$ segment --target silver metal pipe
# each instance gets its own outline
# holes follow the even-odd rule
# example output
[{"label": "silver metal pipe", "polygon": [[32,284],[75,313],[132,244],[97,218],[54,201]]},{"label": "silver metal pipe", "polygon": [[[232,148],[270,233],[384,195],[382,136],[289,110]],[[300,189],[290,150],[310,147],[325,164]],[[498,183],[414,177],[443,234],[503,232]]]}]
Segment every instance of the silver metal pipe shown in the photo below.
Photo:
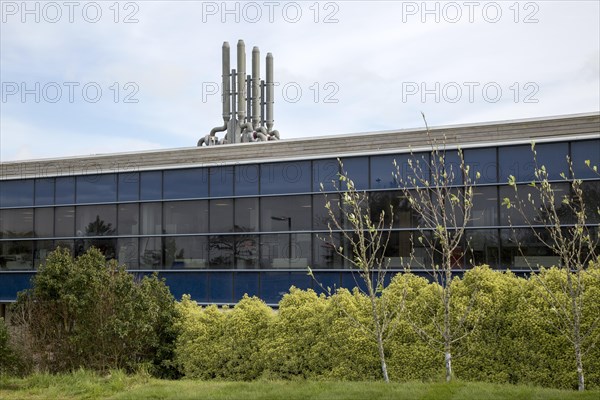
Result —
[{"label": "silver metal pipe", "polygon": [[272,130],[274,121],[273,118],[274,87],[273,74],[273,55],[269,52],[266,57],[266,121],[267,131],[269,132]]},{"label": "silver metal pipe", "polygon": [[255,45],[252,52],[252,123],[255,129],[260,126],[260,105],[261,101],[260,84],[260,52],[259,48]]},{"label": "silver metal pipe", "polygon": [[226,124],[230,119],[230,105],[231,99],[230,76],[230,48],[229,43],[225,41],[222,47],[222,95],[223,115],[223,119]]},{"label": "silver metal pipe", "polygon": [[246,64],[245,45],[243,40],[239,40],[237,46],[237,104],[238,102],[237,111],[237,118],[239,123],[242,124],[245,122],[246,100]]}]

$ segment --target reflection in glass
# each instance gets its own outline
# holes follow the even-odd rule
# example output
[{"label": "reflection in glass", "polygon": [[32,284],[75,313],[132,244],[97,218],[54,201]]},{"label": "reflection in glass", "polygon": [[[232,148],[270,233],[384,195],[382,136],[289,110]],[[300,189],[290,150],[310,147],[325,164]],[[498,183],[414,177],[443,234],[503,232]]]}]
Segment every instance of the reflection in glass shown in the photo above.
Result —
[{"label": "reflection in glass", "polygon": [[134,201],[139,199],[140,180],[140,176],[138,172],[126,172],[118,174],[118,201]]},{"label": "reflection in glass", "polygon": [[209,264],[210,268],[220,269],[221,268],[232,268],[234,260],[234,237],[225,235],[215,235],[209,237]]},{"label": "reflection in glass", "polygon": [[75,203],[75,177],[60,177],[55,179],[55,204],[71,204]]},{"label": "reflection in glass", "polygon": [[[364,190],[369,188],[369,161],[368,157],[351,157],[347,158],[342,158],[342,170],[354,183],[355,188],[358,190]],[[339,186],[339,190],[344,191],[347,189],[346,184],[342,182]]]},{"label": "reflection in glass", "polygon": [[486,264],[493,268],[499,267],[499,238],[497,230],[478,230],[466,230],[465,233],[466,240],[469,245],[466,263],[468,267],[478,266]]},{"label": "reflection in glass", "polygon": [[139,268],[138,256],[139,252],[138,245],[138,238],[119,238],[117,245],[117,259],[120,265],[125,265],[127,269],[135,269]]},{"label": "reflection in glass", "polygon": [[274,231],[281,231],[310,230],[312,217],[311,208],[311,195],[303,195],[301,196],[271,197],[263,197],[260,203],[261,231],[265,232]]},{"label": "reflection in glass", "polygon": [[203,236],[188,236],[184,237],[168,237],[164,238],[164,244],[165,267],[174,269],[189,268],[206,268],[208,259],[207,242],[207,238]]},{"label": "reflection in glass", "polygon": [[157,200],[161,199],[162,195],[162,171],[150,171],[140,173],[140,200]]},{"label": "reflection in glass", "polygon": [[[492,148],[464,149],[464,158],[465,164],[469,169],[469,176],[473,182],[480,184],[489,183],[497,183],[497,164],[496,147]],[[477,173],[479,173],[479,179],[477,179]]]},{"label": "reflection in glass", "polygon": [[471,220],[467,222],[469,226],[496,226],[498,223],[498,205],[497,186],[490,186],[488,187],[477,187],[473,188],[473,204],[471,212]]},{"label": "reflection in glass", "polygon": [[259,252],[258,248],[259,242],[257,235],[240,235],[235,237],[235,269],[251,269],[258,268],[258,256]]},{"label": "reflection in glass", "polygon": [[[542,225],[550,222],[549,215],[551,211],[551,204],[542,204],[542,200],[539,189],[526,185],[517,185],[517,191],[512,187],[506,186],[500,187],[500,203],[504,198],[508,198],[512,204],[521,204],[521,206],[514,206],[509,209],[505,206],[501,206],[500,216],[502,225],[506,226],[533,225]],[[554,207],[558,216],[561,221],[568,222],[572,217],[569,207],[562,203],[563,197],[570,195],[569,185],[565,183],[553,183],[552,188],[554,192]]]},{"label": "reflection in glass", "polygon": [[0,270],[25,270],[33,268],[33,241],[5,241],[0,243]]},{"label": "reflection in glass", "polygon": [[223,167],[211,167],[209,172],[210,178],[210,197],[218,197],[233,196],[234,166],[225,166]]},{"label": "reflection in glass", "polygon": [[235,226],[234,228],[236,232],[254,232],[258,230],[259,220],[259,203],[258,198],[239,198],[234,200],[235,204]]},{"label": "reflection in glass", "polygon": [[75,210],[73,206],[69,206],[65,207],[55,207],[55,235],[58,237],[69,237],[74,236],[75,218]]},{"label": "reflection in glass", "polygon": [[313,192],[321,192],[321,183],[323,186],[323,191],[335,191],[335,185],[339,185],[339,162],[335,159],[326,159],[324,160],[315,160],[312,164],[313,179],[312,188]]},{"label": "reflection in glass", "polygon": [[162,243],[160,237],[147,237],[139,239],[139,251],[140,259],[139,257],[140,268],[145,269],[157,269],[162,268],[163,264],[162,257]]},{"label": "reflection in glass", "polygon": [[33,237],[33,209],[28,208],[26,209],[10,209],[0,210],[0,238],[18,238]]},{"label": "reflection in glass", "polygon": [[54,178],[42,178],[35,180],[35,205],[54,205]]},{"label": "reflection in glass", "polygon": [[272,235],[261,235],[261,268],[277,268],[288,269],[292,268],[305,269],[311,264],[311,234],[274,234]]},{"label": "reflection in glass", "polygon": [[139,205],[136,203],[130,203],[126,204],[118,204],[118,222],[117,224],[119,235],[135,235],[139,233]]},{"label": "reflection in glass", "polygon": [[[571,151],[572,153],[571,158],[573,166],[574,177],[578,179],[598,178],[598,174],[591,168],[596,165],[600,169],[600,139],[593,140],[573,141],[571,144]],[[590,168],[586,164],[586,160],[590,160]]]},{"label": "reflection in glass", "polygon": [[10,180],[0,181],[0,207],[9,207],[32,206],[34,201],[34,181],[32,178],[27,180]]},{"label": "reflection in glass", "polygon": [[311,169],[311,165],[310,161],[266,163],[260,166],[260,194],[273,194],[296,193],[310,192],[312,186]]},{"label": "reflection in glass", "polygon": [[116,234],[116,205],[104,205],[102,206],[80,206],[76,208],[76,236],[111,236]]},{"label": "reflection in glass", "polygon": [[234,199],[217,199],[215,200],[210,200],[210,232],[217,233],[233,232],[234,222],[234,212],[233,208]]},{"label": "reflection in glass", "polygon": [[166,170],[163,174],[163,199],[187,199],[204,197],[208,196],[208,168],[189,168],[191,169],[173,170]]},{"label": "reflection in glass", "polygon": [[35,237],[42,238],[50,238],[54,236],[54,208],[35,208]]},{"label": "reflection in glass", "polygon": [[313,239],[312,243],[313,247],[313,264],[310,268],[317,269],[338,269],[342,268],[343,264],[342,260],[335,250],[335,249],[340,247],[340,240],[338,232],[333,234],[333,240],[328,233],[324,233],[320,234],[313,234]]},{"label": "reflection in glass", "polygon": [[76,195],[77,203],[116,202],[117,187],[116,174],[102,174],[100,175],[88,175],[78,176],[76,179]]},{"label": "reflection in glass", "polygon": [[35,248],[34,255],[34,268],[37,269],[43,264],[44,264],[50,252],[52,252],[55,248],[54,241],[50,240],[39,240],[34,243]]},{"label": "reflection in glass", "polygon": [[164,203],[164,225],[165,233],[171,234],[204,233],[208,232],[208,200],[200,200],[198,201],[191,201],[169,202]]},{"label": "reflection in glass", "polygon": [[259,166],[255,164],[249,164],[247,165],[237,165],[234,167],[235,177],[235,183],[234,190],[236,196],[255,195],[259,195]]},{"label": "reflection in glass", "polygon": [[[501,229],[501,242],[502,246],[501,255],[502,268],[512,268],[522,270],[536,269],[540,266],[549,267],[559,264],[559,258],[547,247],[536,238],[535,234],[530,228],[514,229]],[[547,231],[543,229],[536,231],[545,242],[550,239]]]},{"label": "reflection in glass", "polygon": [[331,224],[332,229],[336,229],[333,222],[330,217],[329,212],[326,207],[326,202],[329,200],[331,211],[333,211],[337,221],[341,221],[340,199],[338,194],[334,194],[321,195],[317,194],[312,196],[313,206],[312,204],[313,224],[313,230],[328,230],[328,224]]},{"label": "reflection in glass", "polygon": [[141,203],[140,208],[140,233],[143,235],[162,234],[162,203]]}]

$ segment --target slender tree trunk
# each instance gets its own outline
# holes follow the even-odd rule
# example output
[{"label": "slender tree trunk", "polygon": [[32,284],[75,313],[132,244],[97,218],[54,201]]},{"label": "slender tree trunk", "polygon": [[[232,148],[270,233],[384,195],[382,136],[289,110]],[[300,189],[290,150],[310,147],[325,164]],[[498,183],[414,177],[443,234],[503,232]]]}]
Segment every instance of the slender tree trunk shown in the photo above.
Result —
[{"label": "slender tree trunk", "polygon": [[577,311],[577,304],[574,298],[572,301],[573,313],[573,340],[575,353],[577,373],[578,377],[578,391],[585,391],[585,382],[583,365],[582,360],[581,342],[580,325],[580,321],[579,314]]},{"label": "slender tree trunk", "polygon": [[575,346],[575,351],[577,367],[578,381],[578,390],[580,391],[584,391],[585,389],[585,381],[582,360],[581,348],[578,342]]},{"label": "slender tree trunk", "polygon": [[452,378],[452,372],[451,359],[452,359],[450,350],[449,345],[447,348],[446,346],[445,356],[445,360],[446,378],[446,382],[450,382]]},{"label": "slender tree trunk", "polygon": [[388,375],[387,366],[385,359],[384,349],[383,342],[383,338],[381,333],[379,329],[377,340],[378,342],[378,348],[381,364],[382,374],[385,382],[389,384],[389,379]]}]

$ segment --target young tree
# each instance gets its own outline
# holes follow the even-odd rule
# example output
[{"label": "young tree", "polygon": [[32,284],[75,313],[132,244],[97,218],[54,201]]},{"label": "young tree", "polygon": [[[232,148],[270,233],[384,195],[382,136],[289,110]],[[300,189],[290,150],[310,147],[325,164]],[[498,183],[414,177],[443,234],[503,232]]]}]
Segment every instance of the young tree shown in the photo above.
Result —
[{"label": "young tree", "polygon": [[[547,166],[538,164],[535,144],[531,143],[534,163],[534,180],[524,187],[518,185],[515,177],[511,175],[508,184],[514,189],[513,198],[503,198],[503,205],[520,217],[535,239],[550,250],[557,258],[561,278],[547,279],[554,275],[544,272],[531,274],[542,289],[543,295],[553,313],[548,316],[548,322],[572,344],[574,361],[577,372],[579,391],[585,390],[585,373],[583,360],[586,353],[595,346],[598,338],[594,333],[600,324],[600,315],[597,311],[598,305],[586,301],[586,283],[591,279],[599,279],[597,268],[590,268],[591,264],[598,261],[600,241],[598,227],[600,208],[598,200],[595,204],[586,204],[585,182],[575,176],[572,160],[567,156],[567,173],[560,172],[561,182],[553,183]],[[535,271],[551,265],[541,265],[528,259],[513,223],[513,216],[509,215],[509,222],[520,253],[531,270]],[[590,165],[590,160],[585,160],[586,165],[597,174],[598,168]],[[592,307],[596,312],[588,312]],[[564,194],[565,182],[567,189]]]},{"label": "young tree", "polygon": [[[382,376],[385,382],[389,384],[389,379],[385,353],[384,343],[393,330],[393,325],[397,314],[402,312],[403,304],[396,308],[387,306],[385,297],[380,296],[386,284],[386,276],[390,261],[385,256],[390,235],[390,231],[393,218],[386,218],[385,210],[381,211],[377,220],[371,218],[371,213],[366,192],[359,191],[346,172],[342,172],[339,176],[339,184],[334,181],[334,186],[337,190],[341,190],[341,205],[335,205],[325,193],[326,207],[329,218],[328,224],[329,238],[323,241],[329,241],[337,255],[356,270],[364,285],[363,289],[358,285],[358,290],[368,298],[371,318],[369,324],[365,324],[342,307],[345,316],[351,320],[353,324],[369,337],[373,338],[377,346]],[[342,237],[341,244],[337,244],[337,232]],[[332,290],[321,286],[331,296]],[[336,208],[341,206],[342,216],[337,212]],[[309,266],[309,274],[315,278]],[[339,161],[342,171],[344,165]],[[321,192],[325,188],[321,183]],[[394,213],[390,206],[389,213]],[[386,221],[390,221],[388,226]]]},{"label": "young tree", "polygon": [[427,256],[422,259],[415,256],[415,244],[413,238],[409,266],[425,269],[431,276],[434,283],[431,288],[435,293],[431,296],[423,296],[426,303],[427,319],[420,315],[407,315],[411,324],[420,337],[436,350],[443,353],[445,361],[446,381],[450,381],[453,376],[452,363],[454,346],[471,331],[465,323],[470,313],[475,294],[473,293],[465,308],[454,302],[454,269],[459,268],[464,262],[468,241],[465,234],[466,228],[473,219],[472,215],[474,194],[474,187],[479,177],[479,172],[472,172],[465,162],[462,150],[447,150],[445,138],[440,142],[432,136],[424,116],[427,135],[431,150],[427,156],[420,157],[412,153],[407,165],[396,165],[395,177],[405,197],[414,211],[420,216],[417,239]]}]

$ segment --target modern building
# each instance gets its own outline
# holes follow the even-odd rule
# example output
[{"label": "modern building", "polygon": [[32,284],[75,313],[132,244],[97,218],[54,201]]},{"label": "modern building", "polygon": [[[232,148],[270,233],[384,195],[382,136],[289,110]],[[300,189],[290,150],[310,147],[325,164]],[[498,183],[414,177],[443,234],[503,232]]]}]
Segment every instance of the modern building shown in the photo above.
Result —
[{"label": "modern building", "polygon": [[[187,292],[200,303],[234,303],[246,293],[259,296],[274,305],[292,284],[300,288],[317,287],[306,272],[309,265],[324,286],[355,286],[355,279],[350,268],[335,254],[332,245],[339,246],[339,233],[330,241],[322,183],[330,201],[340,197],[331,183],[339,173],[338,157],[359,189],[367,191],[374,216],[380,208],[395,205],[392,235],[387,252],[393,269],[401,270],[400,258],[410,255],[410,237],[416,233],[420,217],[411,210],[393,176],[395,159],[401,174],[407,174],[410,157],[429,157],[430,149],[425,129],[408,129],[392,131],[164,150],[0,163],[0,302],[14,302],[18,291],[28,287],[30,278],[50,251],[60,245],[78,254],[93,245],[101,249],[108,258],[116,258],[134,273],[160,272],[177,298]],[[474,207],[474,218],[468,230],[470,250],[457,255],[457,272],[478,264],[521,271],[528,270],[524,257],[546,265],[557,261],[514,213],[512,217],[520,241],[526,244],[524,255],[519,252],[508,222],[509,210],[499,205],[512,191],[506,184],[509,175],[514,175],[525,193],[533,175],[532,140],[536,143],[538,164],[547,166],[551,180],[561,181],[560,172],[568,172],[565,156],[571,156],[575,175],[585,180],[584,191],[589,208],[600,206],[600,177],[584,165],[584,160],[600,165],[600,112],[535,119],[431,128],[433,138],[446,138],[447,162],[457,159],[456,149],[459,145],[471,170],[480,172]],[[589,221],[598,233],[598,214]],[[417,250],[415,255],[425,260],[425,252]],[[556,186],[568,192],[568,184]]]}]

